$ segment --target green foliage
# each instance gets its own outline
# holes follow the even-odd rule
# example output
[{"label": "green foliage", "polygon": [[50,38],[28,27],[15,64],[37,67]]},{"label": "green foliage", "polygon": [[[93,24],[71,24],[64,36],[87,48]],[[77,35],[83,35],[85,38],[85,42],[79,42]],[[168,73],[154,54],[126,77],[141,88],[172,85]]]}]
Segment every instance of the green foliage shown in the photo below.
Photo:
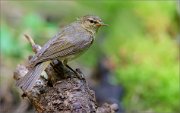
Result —
[{"label": "green foliage", "polygon": [[[27,32],[34,38],[37,43],[43,44],[57,32],[59,25],[63,26],[64,24],[75,20],[75,17],[78,17],[82,15],[91,14],[99,15],[109,26],[100,29],[95,43],[92,48],[79,59],[82,62],[92,68],[93,68],[96,63],[99,56],[104,53],[112,58],[116,65],[116,69],[115,70],[118,83],[123,85],[126,91],[123,101],[125,107],[128,112],[138,111],[136,112],[144,111],[142,112],[149,111],[154,113],[159,112],[170,112],[174,113],[179,112],[179,74],[179,67],[178,46],[176,40],[179,30],[177,15],[176,2],[172,1],[130,1],[126,2],[108,1],[83,1],[82,0],[75,2],[76,1],[42,2],[24,2],[20,5],[21,2],[13,2],[14,4],[18,4],[25,12],[20,19],[17,27],[13,29],[13,25],[9,24],[8,20],[4,16],[1,26],[1,47],[3,56],[7,57],[20,58],[27,54],[30,50],[29,44],[25,42],[21,35]],[[52,21],[47,21],[47,17],[51,17]]]},{"label": "green foliage", "polygon": [[[171,48],[175,48],[175,46],[168,40],[170,39],[165,39],[165,41],[158,43],[153,43],[155,42],[151,39],[141,39],[141,41],[134,39],[135,40],[131,41],[132,47],[127,47],[130,45],[126,44],[122,45],[126,49],[124,53],[125,57],[126,55],[128,59],[128,64],[122,65],[122,63],[119,64],[121,65],[117,70],[117,78],[118,78],[120,83],[121,83],[126,87],[128,88],[126,94],[127,92],[127,95],[125,99],[125,103],[128,107],[129,103],[131,103],[132,109],[137,109],[139,105],[144,108],[154,109],[154,111],[159,112],[163,111],[166,112],[175,112],[171,109],[178,110],[178,104],[179,100],[176,98],[179,98],[178,85],[179,84],[178,73],[179,65],[177,61],[177,53],[178,53],[177,49],[173,50],[169,50],[170,47]],[[135,48],[131,48],[135,46],[137,47]],[[168,49],[169,51],[167,52]]]},{"label": "green foliage", "polygon": [[4,55],[16,57],[16,58],[21,57],[22,53],[22,52],[18,50],[21,49],[21,45],[18,45],[20,41],[14,37],[14,38],[12,37],[16,35],[15,34],[13,30],[9,28],[8,27],[8,26],[3,23],[2,26],[1,24],[2,29],[0,29],[1,39],[0,43],[1,42],[0,46],[1,44],[1,50]]}]

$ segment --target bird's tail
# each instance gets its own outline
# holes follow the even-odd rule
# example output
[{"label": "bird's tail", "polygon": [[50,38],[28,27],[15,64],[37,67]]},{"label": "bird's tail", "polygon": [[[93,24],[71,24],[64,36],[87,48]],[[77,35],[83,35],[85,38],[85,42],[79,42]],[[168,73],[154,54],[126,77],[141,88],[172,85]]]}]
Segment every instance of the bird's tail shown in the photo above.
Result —
[{"label": "bird's tail", "polygon": [[37,65],[30,70],[29,71],[24,77],[17,81],[16,85],[22,89],[22,90],[26,92],[32,89],[35,84],[37,80],[37,78],[38,80],[41,74],[43,70],[44,71],[46,68],[50,63],[50,61],[46,61],[48,62],[44,62],[42,63]]}]

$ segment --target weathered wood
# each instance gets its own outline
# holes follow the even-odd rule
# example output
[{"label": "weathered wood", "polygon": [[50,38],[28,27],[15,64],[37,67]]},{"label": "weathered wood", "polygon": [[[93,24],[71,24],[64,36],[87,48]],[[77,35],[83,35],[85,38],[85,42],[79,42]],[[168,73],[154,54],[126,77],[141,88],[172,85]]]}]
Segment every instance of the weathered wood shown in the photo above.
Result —
[{"label": "weathered wood", "polygon": [[[47,68],[45,71],[48,77],[49,78],[41,77],[37,80],[35,85],[32,89],[32,90],[28,92],[24,92],[23,96],[24,98],[28,98],[35,108],[38,113],[111,113],[115,112],[118,108],[114,105],[110,105],[105,103],[102,107],[98,107],[97,102],[96,104],[95,94],[93,90],[90,90],[85,78],[81,71],[78,69],[75,71],[78,73],[75,73],[70,70],[64,66],[63,66],[61,62],[57,60],[54,60]],[[17,80],[23,77],[28,71],[28,69],[23,65],[19,65],[14,73],[14,79]],[[33,50],[36,53],[39,49],[40,51],[40,46],[36,45],[30,37],[26,35],[32,46]]]}]

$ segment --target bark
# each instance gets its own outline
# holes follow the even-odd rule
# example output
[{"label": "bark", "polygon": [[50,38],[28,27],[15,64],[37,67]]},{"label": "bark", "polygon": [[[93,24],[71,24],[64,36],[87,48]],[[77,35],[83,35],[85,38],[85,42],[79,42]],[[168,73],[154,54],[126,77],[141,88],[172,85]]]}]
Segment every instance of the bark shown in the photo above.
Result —
[{"label": "bark", "polygon": [[[94,91],[90,89],[83,74],[80,70],[81,69],[76,69],[77,74],[73,72],[69,69],[64,66],[63,66],[61,62],[57,60],[54,60],[46,69],[45,71],[47,75],[47,78],[42,76],[37,80],[35,85],[32,89],[32,90],[28,92],[24,92],[22,96],[24,98],[28,98],[38,113],[113,113],[118,109],[116,104],[115,104],[110,105],[106,103],[102,106],[100,108],[97,104]],[[23,65],[18,65],[15,72],[14,73],[14,79],[17,80],[23,77],[28,71],[28,69]],[[36,52],[40,49],[40,46],[33,44],[30,42],[32,45],[33,51]]]}]

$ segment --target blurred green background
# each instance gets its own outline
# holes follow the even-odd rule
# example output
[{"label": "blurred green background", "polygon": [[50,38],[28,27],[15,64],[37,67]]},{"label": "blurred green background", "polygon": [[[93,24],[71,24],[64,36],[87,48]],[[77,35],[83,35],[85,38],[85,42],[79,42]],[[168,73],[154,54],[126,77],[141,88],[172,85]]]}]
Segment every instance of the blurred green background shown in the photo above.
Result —
[{"label": "blurred green background", "polygon": [[32,36],[36,43],[42,45],[59,31],[64,26],[74,21],[78,17],[89,14],[98,15],[105,23],[109,24],[109,27],[104,27],[99,30],[94,45],[85,54],[76,60],[76,68],[79,63],[88,69],[93,70],[100,55],[104,54],[111,58],[115,65],[115,69],[114,70],[115,76],[112,82],[116,84],[120,84],[125,88],[125,93],[122,101],[125,111],[132,113],[136,112],[149,113],[180,113],[179,101],[180,97],[179,92],[179,58],[178,54],[180,45],[180,12],[176,1],[129,1],[125,2],[111,1],[54,1],[25,1],[18,0],[14,1],[1,1],[1,24],[0,22],[1,27],[0,31],[1,37],[1,76],[0,83],[1,85],[0,90],[1,102],[7,100],[9,103],[7,108],[1,104],[1,106],[9,109],[15,109],[16,105],[13,104],[18,102],[19,98],[16,87],[14,86],[13,73],[17,64],[25,64],[28,55],[32,55],[31,47],[27,41],[23,36],[24,33]]}]

